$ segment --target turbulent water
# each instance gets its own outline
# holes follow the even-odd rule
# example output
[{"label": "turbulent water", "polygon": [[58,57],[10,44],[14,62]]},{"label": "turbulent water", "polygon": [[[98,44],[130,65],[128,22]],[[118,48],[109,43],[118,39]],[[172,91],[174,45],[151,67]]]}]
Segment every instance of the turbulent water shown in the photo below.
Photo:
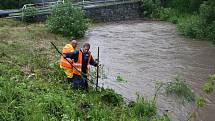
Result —
[{"label": "turbulent water", "polygon": [[[197,94],[200,94],[202,85],[209,75],[215,73],[215,47],[211,42],[205,41],[197,41],[180,36],[176,29],[175,25],[166,22],[148,21],[126,21],[128,22],[110,23],[104,24],[92,27],[89,31],[86,39],[90,42],[92,52],[95,57],[97,54],[97,46],[100,46],[100,58],[101,62],[104,66],[105,72],[108,78],[106,79],[100,79],[100,85],[106,87],[112,88],[130,100],[135,100],[137,93],[149,99],[152,98],[155,92],[155,84],[158,79],[164,82],[168,82],[174,80],[175,76],[185,80]],[[167,109],[170,116],[173,120],[181,121],[184,120],[188,112],[192,110],[192,104],[183,103],[177,98],[165,95],[165,93],[161,93],[158,98],[157,105],[159,114],[164,113]],[[198,113],[197,120],[208,121],[215,121],[215,92],[207,98],[207,105]],[[116,81],[117,75],[128,81],[125,83],[120,83]]]}]

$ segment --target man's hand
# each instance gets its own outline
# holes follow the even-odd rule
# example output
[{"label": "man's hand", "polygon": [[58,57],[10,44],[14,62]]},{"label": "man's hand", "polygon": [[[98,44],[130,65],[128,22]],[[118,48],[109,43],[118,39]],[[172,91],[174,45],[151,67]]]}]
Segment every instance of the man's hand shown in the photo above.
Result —
[{"label": "man's hand", "polygon": [[96,60],[94,61],[98,63],[98,59],[94,59]]},{"label": "man's hand", "polygon": [[93,66],[98,67],[102,65],[97,63]]}]

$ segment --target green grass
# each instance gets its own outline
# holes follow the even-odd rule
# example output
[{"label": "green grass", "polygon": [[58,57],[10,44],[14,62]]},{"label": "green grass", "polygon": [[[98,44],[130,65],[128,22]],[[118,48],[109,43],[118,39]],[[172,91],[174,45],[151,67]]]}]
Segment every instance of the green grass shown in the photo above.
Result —
[{"label": "green grass", "polygon": [[167,94],[176,95],[176,96],[181,98],[183,100],[190,102],[195,101],[195,94],[189,86],[183,81],[182,81],[178,78],[176,78],[175,81],[168,83],[166,87],[165,86],[165,90]]},{"label": "green grass", "polygon": [[[153,106],[153,109],[149,108],[147,103],[143,103],[138,100],[134,107],[129,107],[123,100],[122,96],[109,89],[100,89],[96,92],[91,87],[89,93],[82,91],[74,91],[67,82],[63,71],[59,68],[58,64],[59,56],[50,43],[52,40],[60,49],[67,43],[67,39],[57,35],[48,32],[43,24],[38,24],[24,25],[19,22],[4,20],[0,19],[1,28],[0,29],[0,39],[1,37],[0,46],[0,119],[5,121],[18,120],[28,121],[49,120],[90,120],[95,121],[99,120],[108,121],[119,121],[117,120],[129,121],[144,120],[146,117],[140,117],[136,114],[144,114],[144,116],[150,117],[150,120],[163,121],[162,117],[155,115],[155,104],[148,103]],[[148,111],[141,111],[146,106]]]},{"label": "green grass", "polygon": [[138,96],[137,101],[137,102],[134,107],[135,114],[140,118],[143,117],[147,120],[149,120],[151,117],[156,115],[156,105],[154,101],[147,100],[143,98]]}]

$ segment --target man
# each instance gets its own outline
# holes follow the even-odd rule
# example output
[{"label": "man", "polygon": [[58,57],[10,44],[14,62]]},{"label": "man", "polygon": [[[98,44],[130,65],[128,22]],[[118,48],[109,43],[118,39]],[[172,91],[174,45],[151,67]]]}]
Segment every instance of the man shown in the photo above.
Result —
[{"label": "man", "polygon": [[73,71],[73,87],[74,89],[78,89],[80,88],[88,91],[88,87],[87,76],[89,73],[89,65],[98,66],[98,63],[95,62],[92,56],[90,50],[89,52],[90,47],[90,44],[88,43],[84,43],[82,49],[74,51],[75,52],[64,53],[64,57],[72,59],[74,59],[73,66],[74,66]]},{"label": "man", "polygon": [[[60,64],[60,68],[64,69],[64,71],[67,77],[68,83],[71,83],[72,82],[73,72],[73,68],[71,64],[73,64],[73,60],[69,58],[67,58],[67,60],[62,56],[61,55]],[[74,51],[77,46],[77,41],[73,38],[71,38],[70,43],[65,45],[62,51],[62,53],[73,52],[74,52]],[[68,60],[71,62],[66,61]]]}]

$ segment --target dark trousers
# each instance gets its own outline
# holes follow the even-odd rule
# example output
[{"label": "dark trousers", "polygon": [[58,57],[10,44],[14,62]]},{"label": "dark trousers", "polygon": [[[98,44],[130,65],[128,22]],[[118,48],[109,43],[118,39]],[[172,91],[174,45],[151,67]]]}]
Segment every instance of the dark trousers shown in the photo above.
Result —
[{"label": "dark trousers", "polygon": [[70,85],[72,82],[73,78],[67,78],[67,81]]},{"label": "dark trousers", "polygon": [[82,89],[88,91],[88,86],[87,77],[85,76],[75,75],[74,73],[73,77],[73,81],[72,79],[73,84],[73,88],[76,89]]}]

